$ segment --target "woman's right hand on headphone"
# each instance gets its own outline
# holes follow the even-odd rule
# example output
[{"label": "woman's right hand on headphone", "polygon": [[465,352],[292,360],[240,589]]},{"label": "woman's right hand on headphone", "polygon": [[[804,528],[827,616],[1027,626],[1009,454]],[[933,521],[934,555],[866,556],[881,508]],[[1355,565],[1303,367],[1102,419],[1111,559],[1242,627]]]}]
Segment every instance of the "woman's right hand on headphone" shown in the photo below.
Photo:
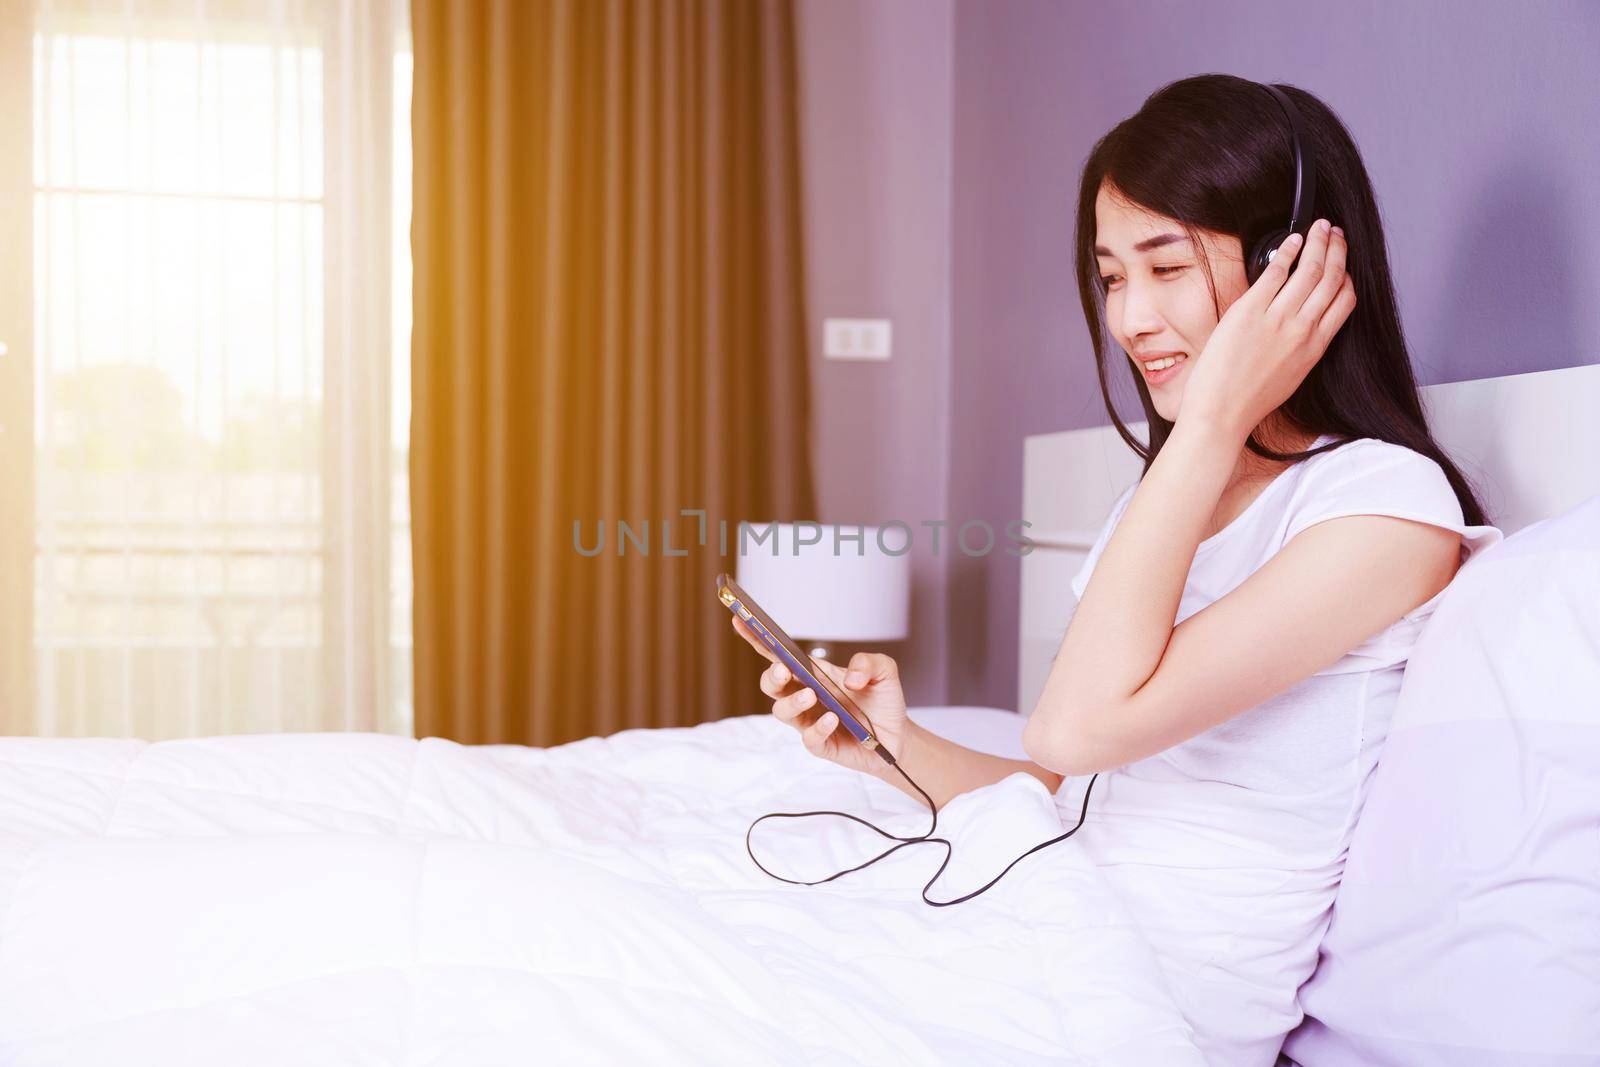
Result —
[{"label": "woman's right hand on headphone", "polygon": [[[772,714],[780,721],[798,730],[805,748],[814,756],[881,778],[890,765],[861,744],[816,697],[737,616],[732,617],[734,629],[770,662],[758,681],[762,692],[772,699]],[[856,652],[846,668],[825,660],[812,659],[829,678],[846,692],[869,720],[866,725],[894,758],[900,759],[911,725],[895,659],[880,653]]]},{"label": "woman's right hand on headphone", "polygon": [[1241,440],[1296,392],[1326,351],[1356,306],[1354,283],[1346,267],[1348,248],[1344,232],[1325,219],[1318,219],[1303,242],[1297,233],[1284,242],[1258,279],[1226,309],[1208,337],[1184,387],[1180,421],[1192,420],[1224,427]]}]

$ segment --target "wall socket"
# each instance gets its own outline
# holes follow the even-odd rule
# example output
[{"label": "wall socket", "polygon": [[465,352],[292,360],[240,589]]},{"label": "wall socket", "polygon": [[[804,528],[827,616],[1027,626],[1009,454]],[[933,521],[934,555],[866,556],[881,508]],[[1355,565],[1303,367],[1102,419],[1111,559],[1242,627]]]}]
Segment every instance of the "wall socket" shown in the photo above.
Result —
[{"label": "wall socket", "polygon": [[886,319],[848,319],[830,318],[824,320],[824,353],[826,358],[887,361],[891,354],[891,321]]}]

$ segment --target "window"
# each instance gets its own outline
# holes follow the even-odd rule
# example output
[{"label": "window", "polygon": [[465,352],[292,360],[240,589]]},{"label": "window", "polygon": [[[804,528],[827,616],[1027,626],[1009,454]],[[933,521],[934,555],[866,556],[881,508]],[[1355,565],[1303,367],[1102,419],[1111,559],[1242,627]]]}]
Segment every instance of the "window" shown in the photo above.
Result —
[{"label": "window", "polygon": [[40,3],[31,42],[31,342],[23,353],[31,372],[31,507],[31,680],[8,689],[7,732],[155,737],[283,730],[367,729],[410,734],[410,581],[407,446],[409,415],[410,64],[403,7],[374,3]]}]

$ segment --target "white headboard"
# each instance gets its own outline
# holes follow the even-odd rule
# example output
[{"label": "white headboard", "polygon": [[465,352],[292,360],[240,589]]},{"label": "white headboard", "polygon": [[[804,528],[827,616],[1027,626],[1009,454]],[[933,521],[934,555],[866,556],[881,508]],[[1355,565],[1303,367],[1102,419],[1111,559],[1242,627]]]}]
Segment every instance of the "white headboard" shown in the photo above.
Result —
[{"label": "white headboard", "polygon": [[[1600,364],[1430,386],[1420,389],[1433,435],[1473,486],[1494,524],[1508,535],[1528,524],[1559,514],[1600,492]],[[1021,559],[1018,709],[1024,714],[1031,713],[1076,603],[1070,586],[1118,495],[1140,475],[1141,463],[1111,425],[1102,427],[1029,436],[1024,443],[1023,514],[1029,539],[1036,547]],[[1136,436],[1145,441],[1147,426],[1143,421],[1129,425]]]}]

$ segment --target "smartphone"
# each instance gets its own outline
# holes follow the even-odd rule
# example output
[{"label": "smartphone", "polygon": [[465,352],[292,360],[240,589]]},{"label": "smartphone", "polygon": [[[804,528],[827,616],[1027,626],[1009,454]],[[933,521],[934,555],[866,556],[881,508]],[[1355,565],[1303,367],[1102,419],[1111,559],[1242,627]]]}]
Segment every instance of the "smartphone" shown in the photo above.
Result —
[{"label": "smartphone", "polygon": [[891,763],[888,751],[882,748],[869,726],[867,718],[847,694],[826,675],[734,580],[724,573],[716,578],[717,597],[763,641],[801,684],[813,690],[819,703],[837,716],[838,720],[864,748],[875,751]]}]

